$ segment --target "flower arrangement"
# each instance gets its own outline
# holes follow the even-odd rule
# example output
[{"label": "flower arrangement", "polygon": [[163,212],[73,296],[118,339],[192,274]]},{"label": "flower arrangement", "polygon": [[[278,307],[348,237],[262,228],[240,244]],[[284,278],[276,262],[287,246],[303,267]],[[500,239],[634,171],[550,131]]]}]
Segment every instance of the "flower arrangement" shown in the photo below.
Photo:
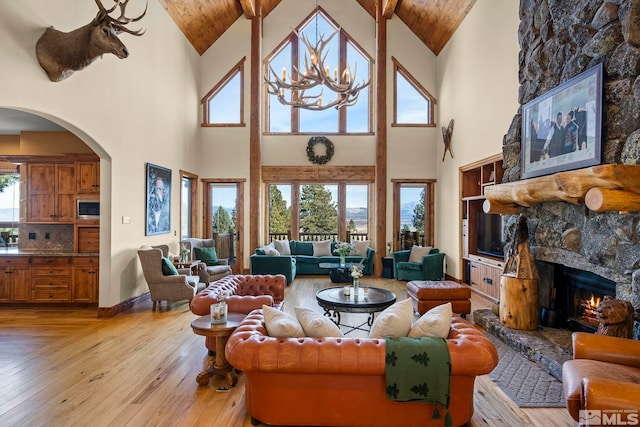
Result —
[{"label": "flower arrangement", "polygon": [[346,257],[347,256],[354,250],[354,246],[352,244],[344,242],[338,242],[335,247],[334,252],[336,253],[342,257]]},{"label": "flower arrangement", "polygon": [[357,264],[353,264],[350,268],[350,273],[353,279],[360,279],[363,275],[363,268],[361,265]]},{"label": "flower arrangement", "polygon": [[183,243],[180,247],[180,253],[181,261],[185,262],[188,261],[189,261],[190,255],[190,251],[188,247],[187,248],[187,244]]}]

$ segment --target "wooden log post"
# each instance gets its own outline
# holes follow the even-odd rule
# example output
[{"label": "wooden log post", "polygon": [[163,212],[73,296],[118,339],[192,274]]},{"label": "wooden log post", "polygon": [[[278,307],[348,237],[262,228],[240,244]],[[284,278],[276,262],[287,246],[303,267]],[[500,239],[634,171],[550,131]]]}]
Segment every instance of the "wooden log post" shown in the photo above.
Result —
[{"label": "wooden log post", "polygon": [[538,275],[533,256],[530,252],[526,216],[520,215],[512,240],[511,246],[507,254],[507,258],[500,283],[500,300],[499,317],[502,324],[508,328],[522,330],[533,330],[537,328],[539,319],[538,298]]}]

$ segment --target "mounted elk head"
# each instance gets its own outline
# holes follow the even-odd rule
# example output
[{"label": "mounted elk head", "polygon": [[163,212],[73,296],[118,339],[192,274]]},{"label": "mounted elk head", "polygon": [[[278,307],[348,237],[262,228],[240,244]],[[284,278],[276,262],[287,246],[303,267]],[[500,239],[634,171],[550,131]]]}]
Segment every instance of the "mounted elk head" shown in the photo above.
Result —
[{"label": "mounted elk head", "polygon": [[[106,53],[112,53],[121,59],[127,57],[129,53],[125,45],[119,40],[118,35],[123,32],[138,36],[144,34],[144,30],[131,30],[125,27],[129,23],[139,21],[147,12],[148,2],[143,13],[135,18],[126,18],[125,11],[129,0],[112,0],[116,2],[110,9],[106,9],[100,0],[95,0],[99,10],[95,18],[88,24],[75,30],[66,33],[57,30],[52,27],[47,28],[36,44],[36,54],[39,62],[51,81],[61,81],[72,75],[74,71],[81,70]],[[116,18],[109,16],[119,5],[120,9],[120,16]]]}]

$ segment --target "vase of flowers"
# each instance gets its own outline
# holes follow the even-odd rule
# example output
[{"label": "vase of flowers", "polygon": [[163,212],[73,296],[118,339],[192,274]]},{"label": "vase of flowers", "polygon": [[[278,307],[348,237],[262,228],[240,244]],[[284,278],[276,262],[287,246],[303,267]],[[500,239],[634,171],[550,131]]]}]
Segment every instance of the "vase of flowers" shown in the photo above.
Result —
[{"label": "vase of flowers", "polygon": [[338,254],[340,258],[340,268],[345,268],[346,264],[346,256],[347,256],[352,252],[354,248],[353,245],[345,242],[340,242],[336,244],[336,246],[333,252]]},{"label": "vase of flowers", "polygon": [[353,281],[354,292],[354,296],[357,298],[359,290],[360,278],[361,278],[363,274],[363,270],[361,266],[356,264],[355,264],[351,266],[350,271]]},{"label": "vase of flowers", "polygon": [[189,261],[190,255],[190,251],[186,244],[182,244],[180,250],[180,260],[181,262],[185,262]]}]

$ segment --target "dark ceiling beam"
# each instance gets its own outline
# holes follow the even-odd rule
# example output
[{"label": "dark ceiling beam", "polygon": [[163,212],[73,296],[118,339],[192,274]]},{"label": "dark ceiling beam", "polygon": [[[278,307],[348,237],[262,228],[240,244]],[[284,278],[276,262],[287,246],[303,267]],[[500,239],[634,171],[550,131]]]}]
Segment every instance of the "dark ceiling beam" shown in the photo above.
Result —
[{"label": "dark ceiling beam", "polygon": [[256,16],[255,15],[255,0],[239,0],[241,6],[245,16],[247,19],[251,19]]},{"label": "dark ceiling beam", "polygon": [[393,15],[395,11],[398,1],[399,0],[384,0],[382,6],[382,16],[387,19],[390,19]]}]

